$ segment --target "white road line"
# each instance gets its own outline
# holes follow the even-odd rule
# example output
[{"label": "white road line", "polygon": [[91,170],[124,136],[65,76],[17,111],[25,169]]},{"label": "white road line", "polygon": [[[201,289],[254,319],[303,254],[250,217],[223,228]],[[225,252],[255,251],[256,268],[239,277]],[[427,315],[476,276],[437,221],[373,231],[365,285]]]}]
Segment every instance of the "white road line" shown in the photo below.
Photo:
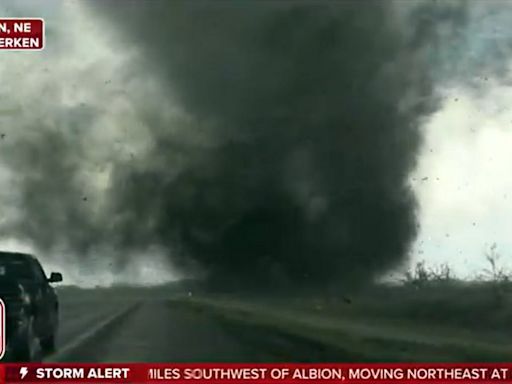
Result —
[{"label": "white road line", "polygon": [[123,316],[132,310],[137,304],[137,302],[108,317],[94,326],[91,327],[83,333],[73,339],[61,347],[58,347],[58,351],[44,358],[43,357],[43,362],[58,362],[63,359],[66,355],[72,353],[81,347],[85,343],[93,338],[102,330],[110,324],[119,318]]}]

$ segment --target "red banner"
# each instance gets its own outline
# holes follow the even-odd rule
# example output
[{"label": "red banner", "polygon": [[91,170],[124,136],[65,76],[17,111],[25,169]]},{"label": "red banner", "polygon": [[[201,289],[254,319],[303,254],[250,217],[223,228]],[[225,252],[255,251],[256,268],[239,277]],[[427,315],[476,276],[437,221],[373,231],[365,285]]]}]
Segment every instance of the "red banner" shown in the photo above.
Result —
[{"label": "red banner", "polygon": [[45,30],[44,25],[44,20],[39,18],[0,18],[0,50],[22,50],[26,51],[33,50],[42,50],[44,47],[44,34]]},{"label": "red banner", "polygon": [[512,383],[512,363],[486,364],[317,364],[194,364],[169,363],[167,364],[5,364],[0,367],[0,383],[21,383],[25,384],[48,383],[72,384],[99,383],[172,383],[176,384],[213,383],[295,384],[304,382],[332,384],[337,383],[356,384],[381,383],[379,384],[411,383]]}]

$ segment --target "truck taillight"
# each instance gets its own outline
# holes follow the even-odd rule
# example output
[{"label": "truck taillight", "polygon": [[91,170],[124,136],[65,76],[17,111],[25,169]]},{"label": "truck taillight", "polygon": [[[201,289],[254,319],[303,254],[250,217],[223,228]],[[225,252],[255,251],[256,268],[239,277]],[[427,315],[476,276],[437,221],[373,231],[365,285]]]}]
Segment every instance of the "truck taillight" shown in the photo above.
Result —
[{"label": "truck taillight", "polygon": [[22,285],[19,285],[19,299],[23,305],[30,305],[31,301],[30,295],[29,295],[23,287]]}]

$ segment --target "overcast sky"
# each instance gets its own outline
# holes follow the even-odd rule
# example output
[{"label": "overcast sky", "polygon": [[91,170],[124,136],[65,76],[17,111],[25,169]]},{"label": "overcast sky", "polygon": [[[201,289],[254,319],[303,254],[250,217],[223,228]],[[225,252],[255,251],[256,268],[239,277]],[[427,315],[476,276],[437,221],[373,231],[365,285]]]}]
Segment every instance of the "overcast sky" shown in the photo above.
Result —
[{"label": "overcast sky", "polygon": [[[443,102],[438,111],[424,122],[422,128],[425,138],[418,165],[410,180],[419,201],[420,234],[412,252],[411,264],[422,259],[434,265],[448,262],[457,275],[472,277],[488,266],[484,257],[485,250],[495,241],[502,256],[501,264],[512,269],[512,86],[507,77],[471,72],[471,67],[454,67],[474,78],[438,82],[437,89],[443,96]],[[84,188],[91,194],[100,194],[109,181],[109,166],[129,152],[144,152],[146,143],[144,123],[136,124],[138,119],[129,106],[139,98],[154,100],[156,110],[163,95],[151,73],[136,74],[130,84],[124,83],[124,76],[135,63],[145,60],[138,48],[105,22],[100,22],[79,2],[44,1],[44,8],[41,1],[7,1],[8,6],[0,5],[0,15],[45,17],[47,22],[47,48],[42,52],[27,53],[3,52],[0,59],[0,127],[7,135],[2,145],[15,147],[15,141],[24,134],[18,129],[40,129],[57,124],[68,108],[83,105],[102,115],[97,126],[86,127],[91,140],[102,145],[92,145],[84,157]],[[467,29],[467,44],[472,48],[461,53],[469,55],[467,63],[478,62],[479,55],[493,56],[494,51],[486,46],[500,39],[505,42],[510,37],[503,32],[512,22],[511,6],[504,2],[487,7],[483,1],[474,15],[487,15],[478,26]],[[136,264],[125,267],[125,280],[145,282],[150,280],[159,282],[176,276],[166,272],[157,249],[144,265]],[[0,208],[3,218],[16,214],[16,178],[11,169],[0,163]],[[101,282],[108,282],[114,279],[103,259],[92,263],[90,268]],[[72,281],[84,282],[88,273],[65,265],[65,271]],[[1,247],[27,249],[31,246],[4,236]],[[129,133],[119,128],[118,119],[129,120],[136,129]],[[49,270],[66,257],[62,254],[60,259],[45,258]],[[502,52],[498,59],[508,68],[507,55]],[[115,147],[120,137],[125,141],[122,148]],[[475,81],[480,85],[477,93],[472,86]],[[95,202],[101,210],[101,198]],[[109,103],[109,111],[101,107]],[[79,125],[73,129],[86,129]]]},{"label": "overcast sky", "polygon": [[512,246],[512,178],[511,174],[512,154],[512,112],[509,105],[512,100],[512,88],[491,78],[482,95],[476,97],[462,87],[446,90],[446,99],[441,109],[424,125],[425,143],[417,170],[411,180],[420,202],[420,212],[421,232],[415,248],[415,259],[438,264],[449,262],[458,273],[465,276],[470,276],[488,267],[484,254],[495,241],[504,267],[511,268]]},{"label": "overcast sky", "polygon": [[[0,156],[0,183],[6,187],[0,190],[1,223],[16,217],[20,202],[17,198],[20,177],[12,167],[6,166],[8,156],[16,155],[17,143],[36,136],[38,132],[46,133],[63,127],[88,142],[82,153],[76,155],[80,164],[78,177],[83,185],[83,196],[87,196],[88,213],[93,214],[102,209],[102,195],[108,185],[111,169],[116,162],[125,160],[132,154],[142,153],[147,143],[146,126],[131,106],[146,99],[152,100],[153,107],[163,111],[161,94],[156,80],[151,75],[138,73],[127,82],[125,76],[144,59],[133,44],[125,43],[109,25],[91,16],[79,2],[53,0],[44,2],[24,0],[1,3],[7,11],[0,14],[9,16],[44,17],[46,21],[46,46],[43,52],[10,52],[2,55],[0,62],[0,77],[2,84],[0,91],[0,124],[5,135]],[[168,263],[158,249],[149,249],[145,258],[131,258],[132,262],[124,266],[121,272],[114,272],[110,257],[101,257],[101,253],[108,254],[111,250],[102,250],[97,257],[78,264],[66,262],[69,258],[65,250],[47,255],[34,248],[32,244],[4,235],[0,243],[2,249],[38,252],[47,270],[63,270],[67,282],[85,285],[108,284],[113,282],[146,283],[159,283],[175,279],[177,274],[169,271]],[[94,119],[87,118],[94,113]]]}]

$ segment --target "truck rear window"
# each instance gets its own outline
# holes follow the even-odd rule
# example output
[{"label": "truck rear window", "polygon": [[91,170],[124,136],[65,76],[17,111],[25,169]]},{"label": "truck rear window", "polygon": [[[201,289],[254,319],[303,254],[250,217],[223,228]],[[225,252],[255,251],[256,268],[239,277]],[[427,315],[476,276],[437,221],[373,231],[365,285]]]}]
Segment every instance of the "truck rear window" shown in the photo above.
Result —
[{"label": "truck rear window", "polygon": [[22,260],[16,260],[2,259],[0,256],[0,277],[6,277],[18,279],[30,279],[34,278],[32,269],[29,262]]}]

